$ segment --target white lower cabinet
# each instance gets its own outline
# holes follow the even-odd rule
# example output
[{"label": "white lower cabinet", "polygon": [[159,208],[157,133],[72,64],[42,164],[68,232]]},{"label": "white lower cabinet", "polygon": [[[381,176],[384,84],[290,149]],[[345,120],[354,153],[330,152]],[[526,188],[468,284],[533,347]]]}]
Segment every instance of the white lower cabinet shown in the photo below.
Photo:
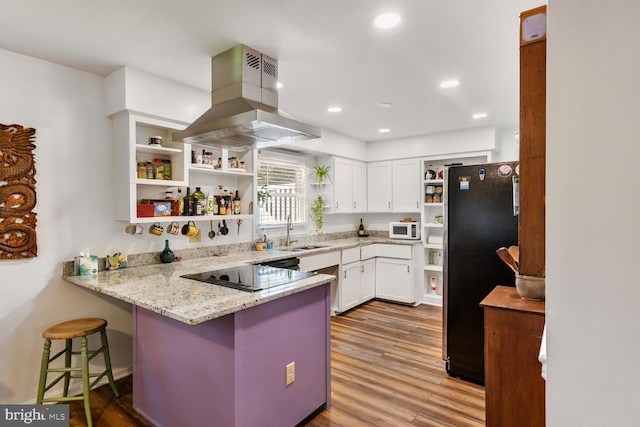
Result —
[{"label": "white lower cabinet", "polygon": [[376,266],[375,259],[369,259],[360,262],[360,297],[363,302],[368,301],[375,298],[376,290],[376,276],[375,278]]},{"label": "white lower cabinet", "polygon": [[338,280],[331,282],[331,309],[333,314],[341,313],[357,306],[374,298],[379,298],[402,303],[415,304],[418,293],[415,288],[420,285],[420,276],[415,273],[422,273],[422,246],[418,244],[410,245],[376,244],[353,248],[312,256],[300,257],[300,269],[304,271],[315,271],[321,273],[335,275]]},{"label": "white lower cabinet", "polygon": [[339,284],[340,300],[340,304],[339,311],[346,311],[360,304],[361,303],[360,286],[361,279],[360,276],[360,261],[342,265],[342,276]]},{"label": "white lower cabinet", "polygon": [[389,300],[406,303],[413,303],[412,277],[411,268],[412,270],[411,260],[407,260],[388,258],[376,258],[376,297]]}]

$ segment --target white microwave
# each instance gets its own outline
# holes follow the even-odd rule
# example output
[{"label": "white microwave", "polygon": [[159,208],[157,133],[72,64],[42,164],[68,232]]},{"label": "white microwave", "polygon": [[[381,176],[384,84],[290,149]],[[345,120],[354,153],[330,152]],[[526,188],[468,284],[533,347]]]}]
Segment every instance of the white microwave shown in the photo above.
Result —
[{"label": "white microwave", "polygon": [[420,222],[389,222],[389,238],[397,239],[401,239],[418,240],[421,238],[420,229]]}]

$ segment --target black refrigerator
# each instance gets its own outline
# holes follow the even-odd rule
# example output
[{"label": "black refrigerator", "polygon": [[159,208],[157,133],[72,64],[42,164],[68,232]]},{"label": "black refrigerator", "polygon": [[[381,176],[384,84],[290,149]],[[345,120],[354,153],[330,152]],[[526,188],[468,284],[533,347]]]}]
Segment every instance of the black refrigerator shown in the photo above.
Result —
[{"label": "black refrigerator", "polygon": [[444,227],[443,354],[448,374],[484,386],[484,313],[479,304],[497,285],[514,286],[515,274],[496,254],[497,248],[518,245],[517,193],[518,189],[517,161],[465,166],[450,166],[445,168]]}]

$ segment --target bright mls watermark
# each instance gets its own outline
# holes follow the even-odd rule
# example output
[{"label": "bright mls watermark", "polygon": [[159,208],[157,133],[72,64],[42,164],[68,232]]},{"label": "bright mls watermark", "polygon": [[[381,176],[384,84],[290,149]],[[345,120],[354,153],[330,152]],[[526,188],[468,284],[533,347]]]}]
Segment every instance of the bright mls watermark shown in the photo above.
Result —
[{"label": "bright mls watermark", "polygon": [[69,427],[69,404],[57,404],[55,405],[0,405],[0,427],[11,426],[29,426],[31,425],[41,427]]}]

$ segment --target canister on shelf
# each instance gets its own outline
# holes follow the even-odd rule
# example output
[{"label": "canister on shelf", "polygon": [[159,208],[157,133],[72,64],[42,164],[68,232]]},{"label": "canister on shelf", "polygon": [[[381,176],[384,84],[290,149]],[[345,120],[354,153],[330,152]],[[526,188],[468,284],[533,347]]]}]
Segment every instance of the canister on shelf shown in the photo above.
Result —
[{"label": "canister on shelf", "polygon": [[437,194],[433,195],[433,202],[436,203],[442,203],[442,194]]},{"label": "canister on shelf", "polygon": [[137,177],[141,179],[145,179],[147,178],[147,174],[146,167],[144,162],[138,162],[137,165]]},{"label": "canister on shelf", "polygon": [[148,141],[149,145],[161,146],[162,144],[162,137],[160,136],[151,136],[153,137],[149,137]]},{"label": "canister on shelf", "polygon": [[435,192],[435,186],[429,185],[425,187],[427,188],[426,189],[425,193],[428,194],[434,194]]},{"label": "canister on shelf", "polygon": [[171,180],[172,178],[172,172],[171,161],[169,160],[163,160],[163,165],[164,179],[167,180]]},{"label": "canister on shelf", "polygon": [[433,203],[434,199],[433,201],[434,197],[433,194],[426,194],[425,197],[425,203]]},{"label": "canister on shelf", "polygon": [[148,161],[146,163],[146,179],[154,179],[154,170],[152,162]]},{"label": "canister on shelf", "polygon": [[161,158],[154,158],[153,162],[154,172],[154,177],[155,179],[164,180],[164,168],[163,159]]}]

